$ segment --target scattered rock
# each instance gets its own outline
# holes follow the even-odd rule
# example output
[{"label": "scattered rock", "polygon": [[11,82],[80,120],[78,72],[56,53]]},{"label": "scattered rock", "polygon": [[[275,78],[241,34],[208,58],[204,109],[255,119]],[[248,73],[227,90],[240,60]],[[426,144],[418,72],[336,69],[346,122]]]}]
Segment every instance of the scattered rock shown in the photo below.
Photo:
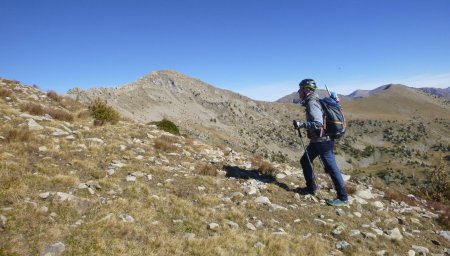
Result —
[{"label": "scattered rock", "polygon": [[38,148],[39,152],[44,152],[48,151],[47,147],[45,146],[41,146]]},{"label": "scattered rock", "polygon": [[136,177],[132,175],[127,175],[126,180],[126,181],[131,182],[132,182],[136,181]]},{"label": "scattered rock", "polygon": [[345,211],[343,209],[339,208],[337,209],[336,210],[336,214],[339,216],[345,216]]},{"label": "scattered rock", "polygon": [[126,213],[124,213],[120,215],[120,218],[123,220],[121,221],[128,222],[134,222],[134,218],[128,214]]},{"label": "scattered rock", "polygon": [[379,251],[375,254],[378,256],[382,256],[386,255],[387,251],[386,250],[383,250]]},{"label": "scattered rock", "polygon": [[219,228],[220,227],[219,224],[215,223],[209,223],[207,226],[208,229],[210,230],[217,231]]},{"label": "scattered rock", "polygon": [[88,138],[85,140],[92,142],[100,144],[104,144],[105,143],[102,139],[98,138]]},{"label": "scattered rock", "polygon": [[194,240],[196,236],[194,233],[185,233],[183,236],[184,239],[187,240]]},{"label": "scattered rock", "polygon": [[256,231],[256,227],[251,223],[247,223],[246,225],[247,229],[254,231]]},{"label": "scattered rock", "polygon": [[395,229],[389,230],[385,233],[387,233],[386,236],[388,239],[395,240],[399,241],[403,239],[403,236],[398,228],[393,228]]},{"label": "scattered rock", "polygon": [[417,253],[420,255],[425,255],[429,254],[429,249],[425,247],[421,246],[412,245],[412,249]]},{"label": "scattered rock", "polygon": [[355,212],[353,213],[356,217],[361,218],[362,216],[363,215],[359,212]]},{"label": "scattered rock", "polygon": [[61,242],[60,242],[47,246],[43,253],[42,252],[41,256],[57,256],[62,255],[62,254],[65,250],[65,244]]},{"label": "scattered rock", "polygon": [[409,250],[407,254],[409,256],[415,256],[416,252],[412,250]]},{"label": "scattered rock", "polygon": [[265,246],[263,243],[262,243],[258,241],[254,246],[256,249],[260,250],[266,247]]},{"label": "scattered rock", "polygon": [[383,203],[379,201],[376,201],[372,203],[372,205],[379,209],[383,209],[384,208],[384,204]]},{"label": "scattered rock", "polygon": [[239,227],[240,226],[236,223],[230,220],[228,220],[227,223],[228,226],[233,229],[238,229]]},{"label": "scattered rock", "polygon": [[357,236],[361,234],[360,230],[351,230],[350,232],[350,236]]},{"label": "scattered rock", "polygon": [[259,196],[261,197],[258,197],[254,200],[255,202],[260,204],[271,205],[271,203],[269,199],[270,198],[268,198],[264,196]]},{"label": "scattered rock", "polygon": [[441,236],[447,240],[450,241],[450,231],[440,231],[439,234]]},{"label": "scattered rock", "polygon": [[47,199],[50,195],[50,192],[43,192],[45,193],[41,193],[40,192],[39,197],[43,199]]},{"label": "scattered rock", "polygon": [[44,129],[44,127],[38,124],[34,119],[30,118],[29,120],[28,118],[28,126],[29,130],[35,130],[33,131],[42,130]]},{"label": "scattered rock", "polygon": [[336,248],[341,250],[345,250],[351,248],[351,244],[350,244],[346,241],[342,240],[344,241],[340,241],[336,243]]},{"label": "scattered rock", "polygon": [[368,190],[361,190],[356,192],[355,195],[355,196],[360,198],[363,199],[367,200],[375,198],[370,189],[366,189]]}]

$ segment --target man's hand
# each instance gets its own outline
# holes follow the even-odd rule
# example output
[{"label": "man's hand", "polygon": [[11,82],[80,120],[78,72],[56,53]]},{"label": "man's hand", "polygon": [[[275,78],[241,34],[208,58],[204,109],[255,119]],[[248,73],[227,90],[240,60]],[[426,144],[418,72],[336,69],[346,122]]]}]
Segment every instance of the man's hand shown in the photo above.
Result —
[{"label": "man's hand", "polygon": [[305,123],[302,123],[296,120],[293,120],[293,122],[294,128],[298,130],[298,129],[305,128]]}]

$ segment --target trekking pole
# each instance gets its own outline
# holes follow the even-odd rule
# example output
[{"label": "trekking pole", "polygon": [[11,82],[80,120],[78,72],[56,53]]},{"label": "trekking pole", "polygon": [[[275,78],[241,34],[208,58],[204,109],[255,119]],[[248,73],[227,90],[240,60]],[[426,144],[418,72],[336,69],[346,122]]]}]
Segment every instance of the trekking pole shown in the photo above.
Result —
[{"label": "trekking pole", "polygon": [[314,178],[314,183],[315,181],[317,190],[319,190],[319,187],[317,183],[317,180],[312,163],[309,156],[307,149],[305,146],[304,142],[303,141],[303,137],[301,133],[300,129],[297,129],[299,137],[300,137],[300,139],[302,146],[303,147],[309,163],[311,167]]}]

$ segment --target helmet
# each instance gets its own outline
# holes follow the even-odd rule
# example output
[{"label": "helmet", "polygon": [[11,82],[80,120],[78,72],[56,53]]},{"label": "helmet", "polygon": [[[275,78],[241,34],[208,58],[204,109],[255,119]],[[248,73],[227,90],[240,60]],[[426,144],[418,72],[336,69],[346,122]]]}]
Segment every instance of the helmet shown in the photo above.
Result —
[{"label": "helmet", "polygon": [[315,81],[312,79],[305,79],[301,81],[299,85],[300,88],[305,87],[313,91],[315,91],[317,88]]}]

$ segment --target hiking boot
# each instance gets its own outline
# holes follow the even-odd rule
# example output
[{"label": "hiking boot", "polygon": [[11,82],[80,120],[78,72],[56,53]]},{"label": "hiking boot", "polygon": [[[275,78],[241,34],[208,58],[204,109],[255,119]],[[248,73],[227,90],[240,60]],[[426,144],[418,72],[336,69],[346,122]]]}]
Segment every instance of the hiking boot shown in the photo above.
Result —
[{"label": "hiking boot", "polygon": [[346,206],[348,205],[348,201],[344,201],[337,198],[338,199],[330,199],[326,200],[326,203],[331,206]]},{"label": "hiking boot", "polygon": [[299,188],[295,189],[295,192],[301,195],[313,195],[313,196],[315,195],[315,191],[306,187],[304,188]]}]

